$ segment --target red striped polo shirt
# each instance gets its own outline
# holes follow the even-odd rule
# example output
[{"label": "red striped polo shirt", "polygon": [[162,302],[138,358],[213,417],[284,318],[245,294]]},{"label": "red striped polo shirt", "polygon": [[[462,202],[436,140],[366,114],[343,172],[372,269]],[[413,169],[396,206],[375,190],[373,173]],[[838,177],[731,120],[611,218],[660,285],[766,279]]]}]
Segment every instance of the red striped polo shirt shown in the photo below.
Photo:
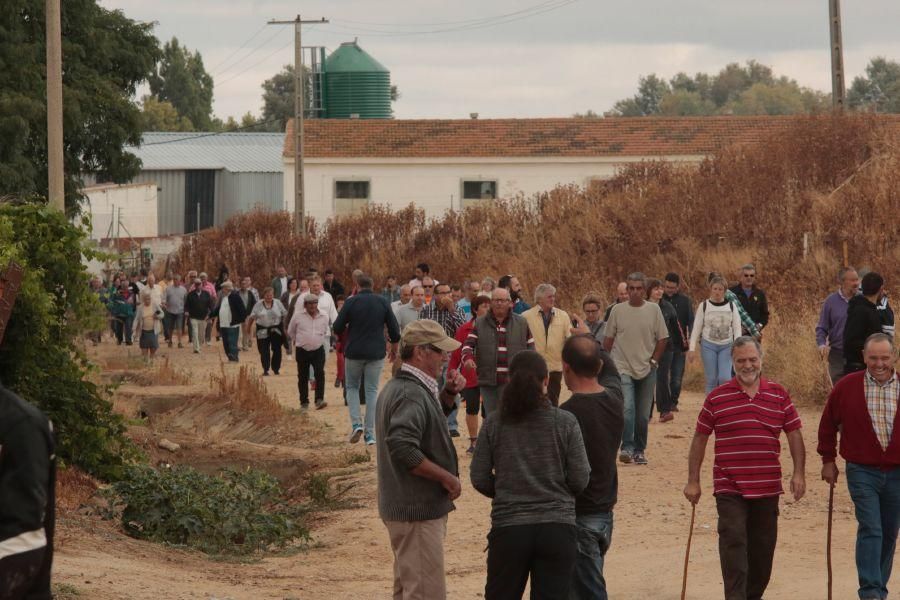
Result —
[{"label": "red striped polo shirt", "polygon": [[697,433],[708,435],[715,433],[714,463],[713,468],[714,494],[737,494],[747,498],[774,497],[783,493],[781,464],[779,458],[781,446],[779,438],[781,431],[790,432],[801,428],[801,421],[788,393],[781,385],[761,378],[758,393],[750,399],[734,378],[712,391],[707,397],[698,417],[696,429]]}]

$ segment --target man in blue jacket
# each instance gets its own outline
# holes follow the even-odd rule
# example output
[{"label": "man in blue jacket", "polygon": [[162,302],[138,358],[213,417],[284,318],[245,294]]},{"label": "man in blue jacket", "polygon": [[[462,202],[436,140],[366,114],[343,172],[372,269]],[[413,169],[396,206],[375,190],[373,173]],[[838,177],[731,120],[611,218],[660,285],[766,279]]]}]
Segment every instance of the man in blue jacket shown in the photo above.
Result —
[{"label": "man in blue jacket", "polygon": [[[399,325],[389,302],[383,297],[373,292],[373,279],[367,275],[361,275],[357,280],[360,289],[358,293],[347,299],[332,327],[337,336],[348,330],[347,342],[344,350],[345,360],[345,388],[351,423],[350,443],[357,443],[364,432],[366,445],[375,445],[375,418],[378,387],[386,356],[385,327],[390,345],[389,359],[392,363],[396,359],[400,333]],[[364,376],[366,412],[364,428],[360,413],[359,389]]]}]

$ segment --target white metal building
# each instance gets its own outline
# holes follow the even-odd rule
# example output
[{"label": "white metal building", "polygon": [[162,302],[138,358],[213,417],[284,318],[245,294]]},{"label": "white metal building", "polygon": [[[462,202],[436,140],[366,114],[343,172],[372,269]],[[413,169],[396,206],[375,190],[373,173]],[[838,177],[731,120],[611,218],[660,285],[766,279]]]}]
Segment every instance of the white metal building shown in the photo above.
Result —
[{"label": "white metal building", "polygon": [[102,184],[84,188],[83,192],[89,198],[84,210],[91,216],[90,239],[97,240],[120,237],[150,238],[158,236],[158,209],[157,186],[153,183],[137,183],[124,185]]}]

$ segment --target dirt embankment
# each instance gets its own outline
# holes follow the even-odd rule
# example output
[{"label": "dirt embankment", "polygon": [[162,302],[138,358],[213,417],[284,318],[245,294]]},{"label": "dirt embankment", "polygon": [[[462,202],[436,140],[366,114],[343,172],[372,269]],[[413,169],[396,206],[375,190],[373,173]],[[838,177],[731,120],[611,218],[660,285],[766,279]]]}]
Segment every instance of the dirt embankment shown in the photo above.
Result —
[{"label": "dirt embankment", "polygon": [[[76,588],[85,599],[174,599],[378,599],[391,597],[392,557],[385,530],[377,515],[375,461],[350,465],[349,455],[365,452],[364,447],[347,445],[348,420],[339,389],[333,388],[333,359],[329,359],[326,385],[327,409],[301,414],[293,411],[273,424],[278,432],[265,439],[256,438],[262,429],[240,430],[230,417],[204,406],[202,389],[209,389],[210,376],[221,376],[220,348],[213,346],[197,357],[188,350],[161,349],[189,378],[163,387],[144,388],[143,395],[156,396],[161,407],[167,394],[176,407],[149,417],[151,425],[135,427],[136,436],[157,461],[186,462],[210,469],[223,465],[253,465],[271,470],[290,487],[300,485],[307,470],[334,470],[358,507],[319,514],[311,524],[314,540],[309,549],[292,555],[269,556],[253,562],[227,562],[126,537],[113,525],[67,505],[60,519],[54,581]],[[613,540],[605,568],[611,598],[619,600],[679,599],[690,508],[681,493],[686,470],[686,454],[701,396],[687,393],[675,422],[651,425],[647,467],[620,467],[620,494],[615,516]],[[820,479],[814,439],[820,411],[811,407],[800,407],[809,458],[807,466],[808,495],[799,502],[782,497],[779,541],[768,598],[825,599],[825,530],[827,515],[827,487]],[[482,597],[485,574],[485,538],[490,526],[490,501],[473,490],[468,482],[467,440],[458,438],[463,493],[450,517],[445,549],[449,598],[467,599]],[[711,498],[710,455],[706,458],[703,480],[704,497],[698,507],[687,594],[692,600],[711,600],[722,597],[717,547],[715,506]],[[855,520],[843,480],[835,493],[834,552],[835,598],[855,598],[857,584],[854,562]],[[266,388],[283,407],[297,408],[296,363],[288,361],[279,376],[264,378]],[[183,446],[175,455],[154,446],[162,434]],[[141,405],[133,385],[130,399],[121,395],[121,409],[133,411]],[[241,355],[242,365],[259,374],[256,350]],[[100,360],[122,354],[121,349],[106,343],[96,351]],[[785,480],[790,476],[791,465],[786,446],[782,449]],[[193,400],[180,405],[170,398],[188,391]],[[237,374],[238,365],[225,365],[226,373]],[[89,484],[69,482],[88,491]]]}]

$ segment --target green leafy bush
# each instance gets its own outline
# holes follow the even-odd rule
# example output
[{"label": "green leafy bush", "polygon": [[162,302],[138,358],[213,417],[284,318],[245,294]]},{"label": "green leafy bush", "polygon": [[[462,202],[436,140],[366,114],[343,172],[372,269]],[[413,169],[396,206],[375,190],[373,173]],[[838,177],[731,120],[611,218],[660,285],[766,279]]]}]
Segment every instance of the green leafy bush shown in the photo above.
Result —
[{"label": "green leafy bush", "polygon": [[57,454],[65,461],[103,479],[114,479],[121,475],[123,467],[138,456],[138,452],[125,436],[125,423],[113,410],[106,390],[85,378],[91,366],[75,340],[87,328],[96,328],[101,310],[97,297],[88,288],[89,277],[81,257],[92,257],[95,253],[85,245],[84,231],[44,204],[0,201],[0,269],[4,269],[12,259],[24,267],[24,276],[0,351],[0,382],[42,409],[53,422],[57,438]]},{"label": "green leafy bush", "polygon": [[130,468],[126,476],[104,492],[110,506],[107,516],[121,514],[121,521],[126,533],[137,538],[191,547],[212,554],[249,554],[285,545],[294,540],[309,540],[309,534],[303,520],[303,508],[286,504],[278,480],[265,472],[249,469],[245,471],[226,470],[219,476],[205,475],[189,467],[158,470],[145,466]]}]

